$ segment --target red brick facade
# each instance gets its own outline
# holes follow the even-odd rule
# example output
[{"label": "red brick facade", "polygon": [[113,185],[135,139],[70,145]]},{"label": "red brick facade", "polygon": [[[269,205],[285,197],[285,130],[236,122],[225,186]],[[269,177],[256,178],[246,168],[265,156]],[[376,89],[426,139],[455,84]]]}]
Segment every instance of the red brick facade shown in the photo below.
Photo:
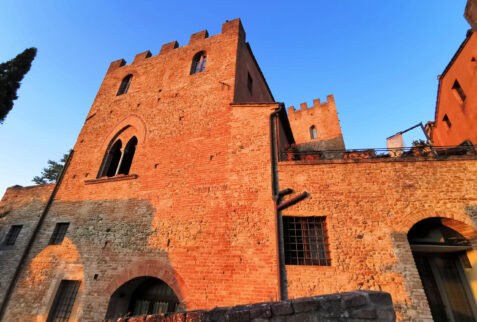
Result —
[{"label": "red brick facade", "polygon": [[[181,47],[175,42],[164,45],[158,55],[151,56],[149,52],[138,54],[131,65],[119,60],[111,64],[75,145],[73,155],[54,200],[47,212],[26,258],[19,270],[20,274],[5,311],[4,320],[46,320],[62,279],[81,281],[70,320],[97,321],[105,318],[112,295],[120,287],[136,277],[151,276],[164,281],[175,293],[182,309],[192,310],[261,302],[280,299],[280,289],[276,208],[273,197],[276,183],[281,189],[292,188],[298,193],[306,190],[311,197],[283,211],[283,216],[325,216],[329,242],[331,266],[287,266],[288,293],[292,298],[361,289],[388,291],[391,295],[400,319],[427,320],[430,313],[406,235],[415,222],[430,217],[448,218],[447,224],[458,230],[475,244],[475,222],[477,214],[477,163],[473,158],[463,157],[438,162],[423,158],[404,162],[393,160],[339,163],[320,161],[274,162],[274,154],[293,141],[289,122],[282,104],[276,103],[245,39],[245,33],[238,19],[224,23],[221,34],[209,37],[206,31],[192,35],[189,44]],[[9,189],[0,205],[2,233],[11,225],[24,222],[34,226],[43,210],[52,186],[35,188]],[[129,173],[108,178],[100,175],[106,153],[118,139],[125,143],[134,136],[138,141]],[[342,137],[333,97],[329,95],[328,102],[300,113],[313,113],[324,140]],[[63,242],[57,245],[48,244],[56,224],[68,222],[69,226]],[[207,58],[204,71],[191,74],[192,58],[201,51]],[[310,125],[300,125],[296,114],[289,115],[297,142],[301,140],[298,131]],[[117,96],[119,85],[127,75],[133,75],[127,93]],[[2,273],[16,271],[20,258],[0,268]],[[10,284],[11,276],[0,279],[2,286]],[[10,254],[1,248],[0,259]],[[25,244],[19,244],[11,249],[21,250]]]},{"label": "red brick facade", "polygon": [[447,67],[439,78],[439,84],[435,120],[431,125],[431,137],[434,144],[440,146],[458,145],[467,140],[471,141],[474,145],[477,144],[477,132],[476,128],[477,120],[477,84],[475,80],[477,71],[477,36],[475,32],[469,31],[466,38]]},{"label": "red brick facade", "polygon": [[[321,103],[319,99],[313,100],[313,106],[308,107],[306,102],[299,105],[301,109],[297,110],[292,106],[288,107],[288,116],[295,140],[297,144],[305,143],[309,143],[313,145],[318,149],[339,150],[345,148],[333,94],[327,97],[327,102]],[[315,130],[316,137],[312,138],[312,126]]]}]

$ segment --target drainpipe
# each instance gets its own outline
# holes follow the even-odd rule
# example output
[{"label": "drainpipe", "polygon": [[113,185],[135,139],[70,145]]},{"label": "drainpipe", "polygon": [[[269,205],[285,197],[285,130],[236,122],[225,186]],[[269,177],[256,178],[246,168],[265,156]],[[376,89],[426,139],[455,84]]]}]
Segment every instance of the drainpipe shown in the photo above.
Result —
[{"label": "drainpipe", "polygon": [[288,299],[285,260],[284,248],[283,225],[281,211],[278,206],[285,194],[293,193],[293,190],[289,189],[285,190],[280,194],[279,188],[277,156],[277,139],[276,135],[277,131],[276,124],[278,123],[274,121],[278,119],[278,114],[284,107],[281,103],[278,108],[270,115],[270,150],[272,190],[272,196],[275,204],[276,224],[277,224],[278,272],[280,293],[279,300],[284,300]]},{"label": "drainpipe", "polygon": [[19,263],[15,271],[12,279],[9,285],[3,301],[0,308],[0,321],[2,321],[4,317],[6,311],[7,305],[12,295],[14,289],[19,279],[21,271],[25,263],[27,257],[32,247],[34,241],[49,210],[53,202],[68,167],[74,154],[74,150],[71,150],[67,160],[66,161],[62,171],[59,176],[52,192],[32,234],[23,253]]},{"label": "drainpipe", "polygon": [[283,226],[282,211],[311,196],[306,191],[282,203],[284,197],[295,192],[289,188],[280,191],[279,187],[277,151],[278,142],[277,138],[278,120],[278,114],[284,107],[283,103],[280,103],[279,107],[270,115],[270,148],[271,154],[270,158],[271,162],[272,192],[272,196],[274,201],[277,227],[278,269],[280,292],[280,300],[283,301],[288,299],[288,295],[287,276],[285,260],[284,233]]}]

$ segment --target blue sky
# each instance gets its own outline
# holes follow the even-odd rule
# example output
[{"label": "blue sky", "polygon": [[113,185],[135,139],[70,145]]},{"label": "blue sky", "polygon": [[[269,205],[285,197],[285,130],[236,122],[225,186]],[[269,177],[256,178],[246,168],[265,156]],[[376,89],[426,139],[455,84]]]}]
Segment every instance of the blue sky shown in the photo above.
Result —
[{"label": "blue sky", "polygon": [[[222,22],[240,17],[253,51],[277,101],[297,107],[304,101],[311,105],[314,98],[325,100],[326,95],[334,94],[347,148],[384,147],[386,137],[422,121],[433,120],[437,88],[437,75],[442,72],[462,41],[469,26],[463,17],[466,0],[439,1],[423,0],[381,0],[247,1],[121,1],[1,0],[0,5],[0,63],[9,60],[28,47],[38,47],[38,54],[18,93],[19,97],[0,129],[1,154],[0,163],[0,196],[9,185],[32,185],[31,179],[45,167],[48,159],[59,160],[74,144],[110,62],[122,58],[131,63],[136,53],[150,50],[155,56],[163,44],[175,40],[181,45],[187,43],[192,33],[205,29],[212,35],[220,32]],[[418,132],[405,138],[410,142]]]}]

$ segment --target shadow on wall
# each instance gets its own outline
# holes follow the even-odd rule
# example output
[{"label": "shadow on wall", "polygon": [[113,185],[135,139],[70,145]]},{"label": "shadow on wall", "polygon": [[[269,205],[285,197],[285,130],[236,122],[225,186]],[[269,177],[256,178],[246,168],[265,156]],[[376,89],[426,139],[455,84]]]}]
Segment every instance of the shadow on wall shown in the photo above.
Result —
[{"label": "shadow on wall", "polygon": [[[20,279],[17,290],[9,303],[16,303],[8,308],[6,320],[29,320],[35,316],[46,318],[53,310],[53,300],[59,291],[59,286],[63,280],[78,280],[81,285],[70,314],[71,319],[100,320],[104,318],[110,301],[114,302],[118,298],[129,292],[129,297],[125,297],[115,304],[114,316],[122,315],[135,309],[135,302],[139,302],[138,312],[148,312],[145,303],[153,295],[158,292],[171,298],[171,309],[177,309],[179,302],[178,298],[182,300],[178,282],[173,286],[174,290],[161,280],[161,273],[166,271],[168,284],[174,272],[166,250],[149,248],[148,240],[153,232],[151,228],[155,210],[147,200],[127,199],[125,200],[111,200],[68,202],[55,201],[50,210],[33,247],[30,263]],[[158,265],[149,263],[145,266],[160,266],[162,270],[151,274],[138,271],[136,276],[132,276],[131,269],[137,263],[143,263],[152,257]],[[58,223],[70,223],[63,239],[59,244],[51,245],[51,236]],[[111,289],[110,287],[124,270],[132,281],[124,283],[125,288]],[[151,306],[154,313],[160,310],[170,310],[161,303],[156,303]],[[70,273],[80,271],[82,276]]]}]

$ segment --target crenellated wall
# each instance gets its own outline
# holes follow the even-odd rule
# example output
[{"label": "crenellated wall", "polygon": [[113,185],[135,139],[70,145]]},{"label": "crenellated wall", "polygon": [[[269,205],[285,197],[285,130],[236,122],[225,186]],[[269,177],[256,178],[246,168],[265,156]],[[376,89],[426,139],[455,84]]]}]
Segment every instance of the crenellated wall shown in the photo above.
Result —
[{"label": "crenellated wall", "polygon": [[[278,299],[276,240],[273,203],[270,182],[269,155],[269,116],[277,107],[245,41],[245,35],[239,19],[223,23],[222,33],[208,37],[206,30],[192,35],[189,44],[181,47],[175,42],[164,45],[159,55],[152,56],[147,52],[138,54],[132,63],[127,65],[122,59],[112,63],[103,81],[75,145],[74,155],[42,228],[27,260],[29,264],[23,273],[6,315],[7,320],[45,318],[51,307],[51,301],[62,279],[73,277],[81,281],[80,292],[71,319],[98,321],[104,318],[112,294],[118,286],[117,281],[124,283],[137,276],[153,276],[168,282],[180,299],[182,307],[190,310]],[[135,135],[138,141],[129,175],[97,178],[106,151],[114,139],[125,141]],[[47,245],[57,222],[70,222],[64,242],[60,245]],[[205,71],[190,75],[192,57],[202,50],[208,55]],[[254,86],[251,92],[238,76],[244,70],[254,76]],[[132,78],[127,94],[116,95],[124,77],[131,74]],[[233,104],[239,91],[241,103],[260,100],[262,104]]]},{"label": "crenellated wall", "polygon": [[[333,95],[329,95],[326,102],[321,103],[319,99],[313,100],[313,106],[308,107],[306,103],[301,103],[299,111],[292,106],[288,107],[288,116],[293,132],[296,143],[301,144],[306,143],[307,147],[312,149],[323,150],[345,149],[336,107]],[[310,130],[311,126],[315,126],[317,133],[317,139],[311,139]]]}]

